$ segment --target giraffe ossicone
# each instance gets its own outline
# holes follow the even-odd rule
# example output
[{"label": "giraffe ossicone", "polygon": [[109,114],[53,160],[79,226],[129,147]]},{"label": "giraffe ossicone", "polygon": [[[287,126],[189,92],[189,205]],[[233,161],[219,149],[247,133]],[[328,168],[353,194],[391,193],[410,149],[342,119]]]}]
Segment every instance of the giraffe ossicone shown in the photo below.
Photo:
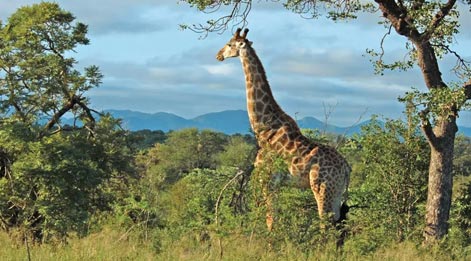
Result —
[{"label": "giraffe ossicone", "polygon": [[[346,201],[351,168],[344,157],[332,147],[314,142],[303,136],[296,122],[287,114],[283,111],[274,98],[261,62],[247,37],[248,29],[243,31],[239,28],[230,40],[217,54],[216,58],[220,61],[233,57],[240,57],[245,77],[246,87],[247,109],[251,126],[254,132],[260,148],[255,163],[256,168],[262,166],[265,150],[273,151],[280,155],[286,162],[292,175],[300,177],[312,190],[317,203],[319,216],[322,218],[330,214],[334,223],[346,214],[341,212],[342,206]],[[273,220],[271,214],[267,214],[267,224],[270,230]]]}]

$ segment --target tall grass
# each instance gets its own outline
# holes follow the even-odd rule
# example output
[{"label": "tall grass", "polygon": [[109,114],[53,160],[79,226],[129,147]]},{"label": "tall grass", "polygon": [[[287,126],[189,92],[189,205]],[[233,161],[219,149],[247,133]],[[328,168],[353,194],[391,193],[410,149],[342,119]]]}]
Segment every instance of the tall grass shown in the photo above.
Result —
[{"label": "tall grass", "polygon": [[[31,260],[88,260],[155,260],[155,254],[152,249],[141,242],[134,242],[130,240],[122,239],[122,234],[118,232],[109,229],[105,229],[97,233],[92,234],[84,238],[74,238],[70,239],[69,243],[65,245],[29,245]],[[28,253],[26,244],[18,245],[12,242],[5,233],[0,233],[0,260],[5,261],[28,260]]]},{"label": "tall grass", "polygon": [[[173,241],[168,237],[143,240],[134,235],[125,233],[112,228],[108,228],[84,238],[72,238],[68,244],[56,246],[48,245],[35,245],[29,246],[31,260],[165,260],[265,260],[269,261],[286,260],[377,260],[385,261],[391,260],[471,260],[471,249],[467,248],[462,251],[460,256],[451,256],[446,250],[439,248],[424,248],[411,242],[395,243],[364,256],[347,244],[345,248],[339,250],[335,248],[334,244],[327,244],[309,249],[302,249],[288,242],[278,242],[276,246],[272,246],[266,238],[236,234],[226,236],[222,239],[214,236],[209,240],[202,242],[197,236],[187,235]],[[5,261],[28,260],[28,253],[26,245],[15,245],[5,233],[0,233],[0,260]]]}]

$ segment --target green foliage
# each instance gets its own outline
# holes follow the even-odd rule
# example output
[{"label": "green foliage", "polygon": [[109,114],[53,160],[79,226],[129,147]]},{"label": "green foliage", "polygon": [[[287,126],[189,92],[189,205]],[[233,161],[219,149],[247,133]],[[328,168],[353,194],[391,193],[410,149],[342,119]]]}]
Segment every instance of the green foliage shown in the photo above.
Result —
[{"label": "green foliage", "polygon": [[[132,167],[132,151],[128,145],[127,133],[118,127],[120,122],[105,114],[100,116],[100,120],[96,121],[84,95],[89,89],[99,86],[102,76],[96,66],[86,67],[82,73],[73,68],[76,62],[73,58],[65,57],[79,45],[88,44],[86,24],[74,23],[74,16],[54,3],[43,2],[18,9],[0,29],[0,97],[0,136],[2,141],[0,151],[0,227],[22,241],[26,238],[41,242],[64,241],[72,231],[82,236],[87,233],[90,217],[97,212],[109,210],[111,203],[123,195],[124,184],[133,177],[134,171]],[[61,124],[61,117],[69,111],[75,118],[74,127]]]},{"label": "green foliage", "polygon": [[72,14],[63,10],[55,3],[41,2],[43,3],[22,7],[9,18],[7,24],[0,28],[0,70],[3,71],[0,91],[0,95],[9,99],[2,99],[0,106],[0,114],[27,123],[32,124],[40,120],[45,121],[52,119],[54,115],[60,118],[59,109],[72,112],[79,118],[83,120],[89,116],[86,105],[87,99],[82,97],[83,93],[99,85],[101,81],[102,75],[96,66],[87,67],[83,74],[72,67],[76,64],[76,60],[65,56],[79,45],[89,44],[86,37],[87,26],[81,23],[73,24],[74,18]]},{"label": "green foliage", "polygon": [[[371,57],[370,61],[373,63],[374,69],[375,74],[384,75],[384,70],[388,70],[395,71],[393,70],[402,71],[406,71],[414,67],[416,57],[411,55],[405,57],[405,59],[398,61],[387,62],[383,60],[384,53],[383,51],[379,52],[373,49],[366,49],[366,53]],[[410,44],[406,44],[406,49],[409,51],[414,48]]]},{"label": "green foliage", "polygon": [[[287,9],[299,14],[312,18],[316,18],[322,15],[322,11],[326,12],[326,16],[334,21],[358,18],[356,14],[360,11],[365,11],[369,12],[373,11],[372,3],[366,3],[357,0],[344,2],[345,1],[339,1],[325,0],[317,1],[295,0],[288,0],[282,5]],[[320,6],[323,6],[322,10],[320,10]]]},{"label": "green foliage", "polygon": [[471,138],[462,135],[458,135],[455,140],[455,144],[454,151],[455,151],[453,163],[454,163],[453,170],[454,168],[454,176],[471,176]]},{"label": "green foliage", "polygon": [[376,245],[368,243],[369,251],[374,249],[393,240],[400,241],[418,236],[420,232],[423,207],[426,197],[426,188],[429,150],[427,143],[416,127],[417,119],[410,119],[410,126],[399,120],[387,120],[384,126],[378,121],[373,121],[362,129],[362,135],[356,138],[358,152],[361,156],[360,161],[352,174],[352,178],[358,176],[362,178],[358,187],[350,188],[350,205],[355,206],[351,211],[351,220],[352,230],[362,229],[370,231],[358,237],[363,238],[366,234],[365,243],[374,239],[369,236],[375,237]]},{"label": "green foliage", "polygon": [[[130,197],[117,207],[120,218],[120,224],[132,227],[140,227],[140,230],[149,232],[156,229],[161,231],[158,237],[163,240],[157,249],[161,249],[166,244],[172,244],[162,239],[168,237],[175,239],[187,234],[193,234],[203,239],[212,234],[227,233],[242,223],[243,214],[248,212],[248,206],[247,185],[255,150],[253,144],[248,143],[246,137],[238,135],[230,137],[223,134],[210,131],[199,131],[195,129],[185,129],[169,133],[166,141],[140,154],[135,158],[141,179],[133,187]],[[216,222],[216,205],[218,214],[218,222]]]},{"label": "green foliage", "polygon": [[296,187],[292,184],[287,184],[283,185],[276,194],[276,199],[274,200],[275,218],[275,228],[272,237],[282,239],[277,243],[286,241],[290,242],[301,249],[306,248],[312,248],[319,244],[322,240],[322,234],[319,228],[320,221],[318,215],[317,206],[312,191],[309,189],[301,189]]},{"label": "green foliage", "polygon": [[135,145],[138,150],[142,150],[149,149],[155,145],[157,143],[163,143],[167,138],[167,134],[164,132],[160,130],[151,130],[145,129],[147,130],[142,130],[134,131],[129,134],[129,137]]},{"label": "green foliage", "polygon": [[169,181],[175,181],[182,177],[186,174],[197,168],[215,168],[216,164],[216,159],[214,155],[223,150],[223,145],[226,141],[226,137],[222,134],[205,130],[201,131],[194,129],[185,129],[181,131],[170,133],[165,143],[160,145],[158,144],[155,148],[158,152],[159,167],[161,171]]},{"label": "green foliage", "polygon": [[[274,154],[266,154],[265,167],[252,172],[256,148],[253,136],[230,136],[206,130],[188,129],[166,134],[160,131],[142,131],[131,134],[119,128],[119,121],[107,115],[100,115],[99,121],[95,121],[84,94],[101,83],[101,74],[96,66],[86,68],[83,73],[74,69],[75,59],[66,57],[77,45],[88,44],[86,25],[75,22],[72,14],[51,3],[42,3],[19,9],[0,29],[1,97],[0,106],[0,228],[24,242],[28,237],[45,242],[56,242],[71,238],[71,247],[32,246],[32,254],[39,259],[172,259],[260,259],[264,260],[401,259],[469,259],[471,224],[469,137],[458,137],[455,147],[455,182],[450,235],[435,249],[421,249],[416,246],[421,233],[429,150],[426,142],[417,128],[420,119],[413,116],[422,108],[434,120],[467,107],[463,91],[456,89],[435,89],[428,93],[414,91],[403,98],[407,105],[407,122],[388,120],[383,124],[375,120],[365,127],[360,135],[348,139],[311,130],[303,130],[304,134],[314,141],[331,144],[347,155],[353,168],[349,203],[352,207],[345,227],[348,232],[344,247],[340,253],[333,245],[336,232],[320,232],[315,200],[310,189],[297,189],[297,180],[287,174],[286,163]],[[17,258],[18,246],[10,247],[10,239],[0,232],[0,259],[24,259],[24,249]],[[432,37],[445,36],[437,44],[448,43],[457,26],[453,19],[453,15],[433,32]],[[266,194],[271,196],[275,220],[273,232],[267,233],[265,224]],[[440,5],[436,1],[424,4],[425,9],[417,13],[417,23],[424,24]],[[240,1],[207,1],[187,0],[201,10],[220,4],[234,4]],[[65,127],[60,121],[62,111],[71,112],[81,124]],[[295,10],[307,1],[286,1],[287,7]],[[330,13],[333,19],[350,18],[348,13]],[[350,1],[352,12],[366,7]],[[321,1],[333,10],[339,7],[335,2]],[[89,235],[90,227],[97,227],[96,233]],[[276,173],[268,178],[268,172]]]},{"label": "green foliage", "polygon": [[[447,119],[450,116],[455,116],[459,111],[470,108],[471,104],[467,100],[465,90],[459,86],[455,88],[434,88],[425,93],[419,91],[415,89],[411,92],[407,92],[403,98],[402,96],[399,100],[409,105],[409,108],[413,110],[411,113],[420,114],[422,120],[426,120],[430,119],[434,122],[441,118]],[[419,109],[422,112],[418,113]]]},{"label": "green foliage", "polygon": [[179,180],[194,169],[215,168],[218,160],[216,155],[223,150],[223,146],[227,141],[227,137],[223,134],[205,130],[203,132],[193,128],[191,129],[186,129],[169,133],[167,138],[163,144],[158,143],[154,146],[137,157],[138,166],[141,170],[142,175],[149,177],[152,176],[154,180],[158,180],[157,182],[165,181],[166,184],[170,184]]},{"label": "green foliage", "polygon": [[[442,10],[444,4],[440,1],[435,0],[421,3],[414,1],[406,1],[400,3],[400,7],[407,22],[409,27],[424,36],[424,40],[429,40],[436,56],[441,59],[447,54],[457,55],[451,50],[450,45],[454,43],[454,36],[459,33],[459,25],[458,18],[460,14],[455,4],[451,9],[444,17],[440,17],[440,22],[436,23],[437,17],[443,15]],[[414,65],[418,63],[417,48],[412,41],[406,41],[404,48],[406,52],[403,58],[387,63],[384,59],[385,52],[384,47],[385,38],[391,33],[391,22],[386,18],[379,23],[389,29],[381,41],[381,46],[379,51],[372,49],[367,49],[366,52],[371,56],[373,64],[375,68],[375,73],[382,75],[385,70],[398,70],[403,71],[411,69]],[[463,70],[464,74],[469,74],[469,70],[464,66],[456,69]],[[463,59],[459,63],[466,63]]]},{"label": "green foliage", "polygon": [[199,10],[202,11],[216,4],[220,4],[227,5],[231,4],[237,1],[229,0],[219,0],[215,2],[214,0],[185,0],[186,2],[190,4],[190,6],[195,7]]},{"label": "green foliage", "polygon": [[[336,232],[322,233],[319,229],[316,205],[311,190],[297,188],[295,179],[287,174],[286,166],[281,158],[271,154],[266,155],[272,172],[276,173],[272,179],[263,176],[265,171],[256,171],[250,176],[243,175],[237,176],[239,170],[249,170],[254,156],[254,144],[240,136],[224,137],[221,150],[218,146],[209,146],[207,155],[212,159],[214,168],[196,168],[179,176],[174,180],[169,180],[162,176],[160,165],[166,165],[168,159],[185,157],[176,150],[182,144],[192,143],[187,138],[198,139],[198,131],[183,130],[172,133],[175,140],[169,139],[137,157],[141,178],[133,190],[133,198],[122,206],[128,223],[121,223],[140,234],[139,238],[143,243],[151,241],[160,257],[187,255],[209,258],[218,257],[221,250],[225,258],[242,256],[232,254],[230,244],[241,239],[246,243],[256,239],[270,244],[272,250],[257,255],[268,256],[272,253],[283,256],[307,259],[318,259],[320,249],[329,249],[322,258],[327,259],[343,255],[335,251]],[[363,130],[362,134],[341,143],[341,149],[354,159],[353,168],[349,205],[352,206],[346,226],[348,233],[343,252],[348,256],[363,257],[398,257],[397,248],[402,248],[395,242],[406,242],[407,251],[403,256],[420,257],[428,255],[439,257],[445,249],[454,252],[453,257],[460,257],[459,250],[467,246],[465,233],[455,233],[459,226],[467,224],[466,199],[454,210],[452,235],[445,245],[431,254],[417,248],[413,245],[420,241],[423,218],[429,150],[426,142],[417,128],[419,119],[409,116],[408,121],[388,120],[384,123],[375,120]],[[268,234],[264,223],[266,207],[263,197],[263,186],[268,186],[275,218],[274,230]],[[160,146],[169,146],[164,154],[160,152]],[[460,246],[451,247],[452,241],[461,242]],[[219,135],[212,134],[206,136],[218,140]],[[187,169],[188,165],[183,164],[175,168]],[[319,139],[315,132],[309,132],[314,138]],[[189,154],[195,151],[184,149],[185,153]]]},{"label": "green foliage", "polygon": [[230,189],[224,192],[225,197],[219,198],[219,195],[226,183],[236,174],[232,169],[210,170],[195,170],[180,180],[170,189],[167,200],[168,214],[169,225],[173,227],[178,227],[187,231],[199,231],[204,232],[215,225],[216,204],[218,199],[223,201],[218,203],[219,207],[218,212],[218,224],[224,226],[226,234],[234,224],[236,216],[232,215],[231,206],[231,196],[236,188],[237,183],[232,183]]},{"label": "green foliage", "polygon": [[332,133],[327,133],[323,131],[321,131],[317,129],[301,129],[302,134],[306,137],[312,141],[317,143],[326,144],[338,149],[342,149],[342,147],[344,147],[346,142],[348,141],[345,135],[341,135]]},{"label": "green foliage", "polygon": [[234,167],[242,170],[247,168],[247,167],[252,165],[255,156],[256,148],[254,144],[248,143],[244,137],[240,136],[234,136],[229,139],[228,144],[224,148],[224,150],[217,155],[217,159],[218,165],[223,166]]},{"label": "green foliage", "polygon": [[2,166],[6,174],[0,177],[0,200],[2,227],[8,231],[19,229],[35,239],[44,241],[63,240],[69,232],[74,231],[81,234],[86,233],[87,222],[93,213],[109,209],[109,205],[118,192],[111,181],[115,177],[123,175],[128,176],[130,171],[129,164],[131,154],[125,150],[121,131],[110,128],[109,123],[104,117],[98,124],[95,138],[88,138],[86,131],[52,135],[39,140],[34,140],[35,132],[21,124],[16,124],[9,126],[3,125],[0,134],[4,156],[3,161],[10,164]]},{"label": "green foliage", "polygon": [[471,180],[468,179],[467,183],[463,184],[458,190],[454,192],[456,195],[453,201],[451,214],[452,218],[452,222],[455,226],[455,234],[459,234],[460,240],[459,245],[465,246],[471,244]]}]

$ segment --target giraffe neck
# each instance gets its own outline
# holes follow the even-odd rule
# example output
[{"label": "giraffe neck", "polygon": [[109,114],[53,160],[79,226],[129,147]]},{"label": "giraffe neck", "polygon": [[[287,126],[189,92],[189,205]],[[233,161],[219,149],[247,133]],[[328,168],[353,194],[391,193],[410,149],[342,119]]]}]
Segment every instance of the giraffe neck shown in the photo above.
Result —
[{"label": "giraffe neck", "polygon": [[245,76],[247,101],[247,108],[251,125],[255,133],[267,128],[272,128],[279,123],[279,118],[286,115],[277,103],[274,98],[265,73],[263,66],[254,49],[248,47],[241,52],[240,56]]},{"label": "giraffe neck", "polygon": [[300,130],[295,121],[281,109],[275,100],[270,87],[262,64],[255,52],[250,46],[240,52],[240,56],[245,76],[246,84],[247,107],[250,123],[259,143],[267,144],[273,149],[280,153],[285,159],[290,160],[294,155],[294,151],[303,154],[309,153],[312,148],[312,144],[302,135]]}]

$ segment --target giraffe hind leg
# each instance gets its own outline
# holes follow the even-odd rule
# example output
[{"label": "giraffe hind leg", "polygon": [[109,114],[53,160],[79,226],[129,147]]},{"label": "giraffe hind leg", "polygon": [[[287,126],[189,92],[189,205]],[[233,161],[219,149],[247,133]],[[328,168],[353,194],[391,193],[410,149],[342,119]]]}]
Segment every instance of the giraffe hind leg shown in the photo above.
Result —
[{"label": "giraffe hind leg", "polygon": [[312,191],[316,200],[318,207],[318,211],[320,218],[322,218],[324,214],[324,206],[325,188],[325,184],[320,183],[319,174],[319,166],[320,165],[316,164],[311,167],[309,174],[309,183]]}]

